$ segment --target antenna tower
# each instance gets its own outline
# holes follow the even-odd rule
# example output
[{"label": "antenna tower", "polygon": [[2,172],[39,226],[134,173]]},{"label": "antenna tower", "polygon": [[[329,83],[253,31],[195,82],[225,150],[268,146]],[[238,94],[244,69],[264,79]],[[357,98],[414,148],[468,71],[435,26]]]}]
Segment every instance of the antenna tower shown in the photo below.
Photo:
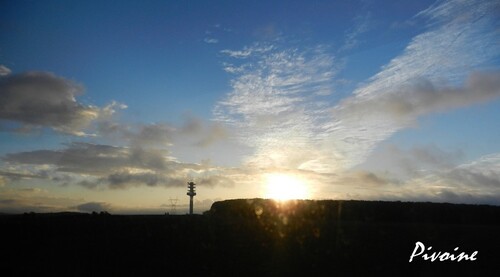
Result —
[{"label": "antenna tower", "polygon": [[175,198],[169,198],[170,203],[171,211],[172,214],[176,214],[176,209],[177,203],[179,199],[177,197]]},{"label": "antenna tower", "polygon": [[187,195],[190,196],[190,207],[189,214],[192,215],[193,213],[193,198],[196,194],[195,190],[196,184],[193,182],[188,182],[188,190]]}]

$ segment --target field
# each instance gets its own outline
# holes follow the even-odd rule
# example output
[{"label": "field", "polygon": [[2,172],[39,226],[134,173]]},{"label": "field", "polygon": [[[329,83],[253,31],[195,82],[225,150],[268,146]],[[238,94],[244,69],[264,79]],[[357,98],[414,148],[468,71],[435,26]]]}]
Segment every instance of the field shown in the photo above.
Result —
[{"label": "field", "polygon": [[[280,202],[258,199],[217,201],[204,215],[122,215],[69,213],[45,214],[1,215],[0,220],[3,235],[1,269],[4,276],[233,276],[237,274],[244,276],[358,276],[363,275],[430,276],[454,274],[458,276],[483,276],[498,272],[497,264],[500,251],[500,207],[479,205],[366,201],[302,201]],[[424,243],[426,247],[432,246],[429,255],[436,251],[455,253],[478,251],[476,261],[425,261],[420,257],[408,262],[417,241]]]}]

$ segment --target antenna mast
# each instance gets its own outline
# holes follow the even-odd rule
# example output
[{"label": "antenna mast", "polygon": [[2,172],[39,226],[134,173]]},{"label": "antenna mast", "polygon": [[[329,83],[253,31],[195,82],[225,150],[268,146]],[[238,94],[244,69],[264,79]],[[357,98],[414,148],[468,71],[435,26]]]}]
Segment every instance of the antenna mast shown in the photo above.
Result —
[{"label": "antenna mast", "polygon": [[172,214],[176,214],[176,208],[178,200],[177,196],[176,198],[169,198],[170,203],[171,211]]},{"label": "antenna mast", "polygon": [[193,213],[193,198],[196,194],[195,189],[196,184],[193,182],[188,182],[188,190],[187,195],[190,196],[190,209],[189,214],[192,215]]}]

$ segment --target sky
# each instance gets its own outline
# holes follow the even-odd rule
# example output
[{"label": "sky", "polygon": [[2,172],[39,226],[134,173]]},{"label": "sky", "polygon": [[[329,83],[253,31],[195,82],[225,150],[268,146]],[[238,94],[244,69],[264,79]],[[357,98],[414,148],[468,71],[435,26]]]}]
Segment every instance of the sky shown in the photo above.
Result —
[{"label": "sky", "polygon": [[208,210],[214,201],[241,198],[306,199],[345,199],[399,201],[421,201],[500,205],[500,2],[492,0],[420,1],[400,0],[372,1],[90,1],[0,1],[0,213],[77,211],[81,212],[104,211],[119,214],[187,213],[187,181],[193,181],[198,185],[194,203],[196,213]]}]

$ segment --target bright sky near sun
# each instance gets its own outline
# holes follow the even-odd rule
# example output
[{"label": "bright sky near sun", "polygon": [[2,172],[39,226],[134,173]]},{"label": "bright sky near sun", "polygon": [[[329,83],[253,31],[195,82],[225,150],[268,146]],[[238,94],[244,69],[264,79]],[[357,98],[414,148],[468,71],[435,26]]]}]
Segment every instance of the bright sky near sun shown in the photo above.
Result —
[{"label": "bright sky near sun", "polygon": [[112,213],[157,213],[172,212],[185,213],[189,199],[186,195],[188,180],[196,183],[195,211],[208,210],[213,201],[234,198],[402,200],[465,203],[500,204],[500,2],[495,0],[417,1],[412,0],[384,1],[272,1],[1,1],[0,9],[0,212],[108,211]]}]

